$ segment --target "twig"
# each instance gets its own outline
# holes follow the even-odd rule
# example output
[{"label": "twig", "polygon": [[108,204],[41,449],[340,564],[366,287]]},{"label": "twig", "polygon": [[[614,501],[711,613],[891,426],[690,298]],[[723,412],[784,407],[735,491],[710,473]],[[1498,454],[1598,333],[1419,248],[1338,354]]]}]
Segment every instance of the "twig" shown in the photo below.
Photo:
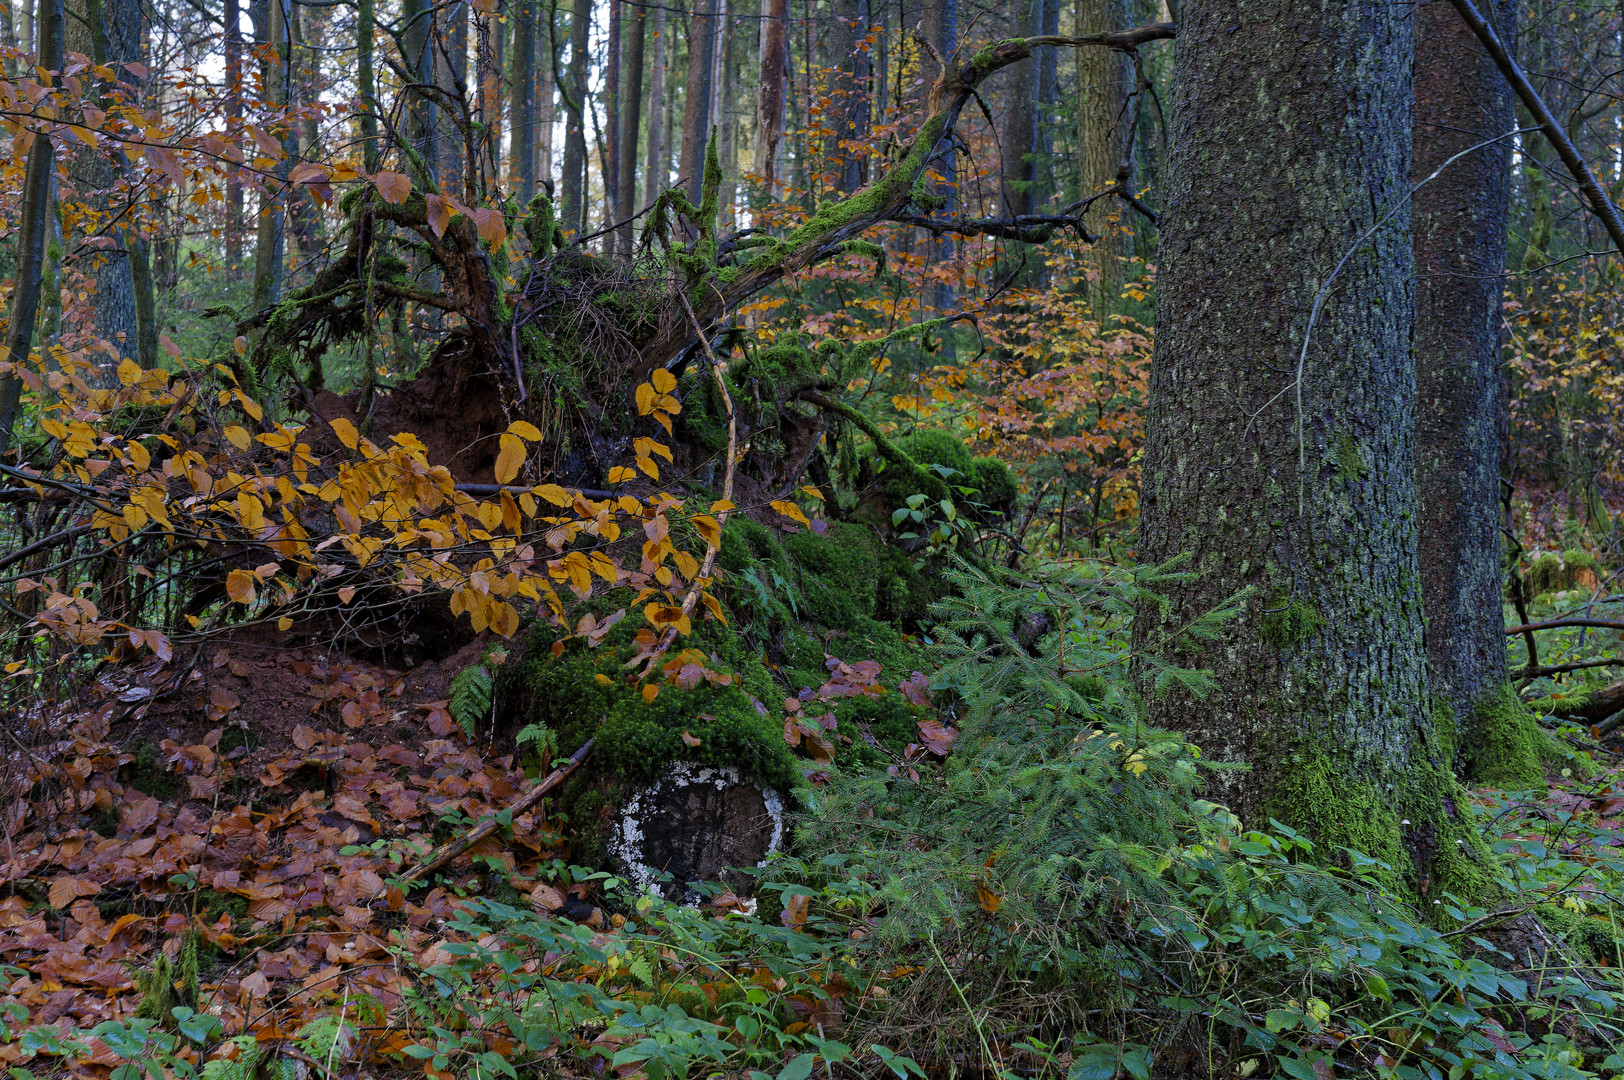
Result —
[{"label": "twig", "polygon": [[1578,618],[1565,618],[1533,623],[1528,623],[1506,628],[1505,633],[1510,635],[1548,629],[1571,627],[1588,627],[1606,629],[1624,630],[1624,621]]},{"label": "twig", "polygon": [[[416,867],[397,880],[403,883],[418,881],[494,833],[500,826],[494,816],[477,826],[462,837],[444,844]],[[565,781],[587,759],[595,740],[589,739],[572,756],[568,762],[548,775],[509,808],[510,817],[524,812]]]},{"label": "twig", "polygon": [[1537,678],[1579,670],[1612,666],[1619,666],[1624,667],[1624,658],[1602,658],[1541,667],[1530,670],[1525,668],[1521,673],[1525,678]]}]

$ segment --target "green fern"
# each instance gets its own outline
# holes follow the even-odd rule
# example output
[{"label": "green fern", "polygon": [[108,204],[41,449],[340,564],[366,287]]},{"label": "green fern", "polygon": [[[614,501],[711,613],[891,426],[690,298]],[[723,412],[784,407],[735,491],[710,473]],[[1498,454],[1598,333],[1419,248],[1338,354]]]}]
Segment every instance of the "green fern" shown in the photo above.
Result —
[{"label": "green fern", "polygon": [[465,668],[455,676],[450,687],[450,713],[471,740],[479,726],[488,719],[491,713],[495,689],[495,681],[489,668],[482,662]]}]

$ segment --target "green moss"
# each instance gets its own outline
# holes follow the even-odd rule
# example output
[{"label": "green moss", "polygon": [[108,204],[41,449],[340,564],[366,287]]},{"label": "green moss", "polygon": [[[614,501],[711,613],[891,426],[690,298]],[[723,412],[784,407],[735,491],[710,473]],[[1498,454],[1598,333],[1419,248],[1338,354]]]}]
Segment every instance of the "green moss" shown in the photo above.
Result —
[{"label": "green moss", "polygon": [[1477,782],[1502,788],[1525,788],[1544,785],[1542,761],[1553,753],[1548,738],[1540,729],[1533,714],[1523,704],[1512,687],[1508,683],[1476,705],[1473,737],[1463,749],[1465,760],[1465,775]]},{"label": "green moss", "polygon": [[1459,750],[1457,727],[1453,710],[1449,702],[1441,697],[1435,697],[1431,711],[1434,730],[1441,749],[1447,760],[1454,760]]},{"label": "green moss", "polygon": [[134,758],[126,766],[126,783],[138,791],[164,802],[176,799],[186,787],[184,779],[169,769],[166,763],[162,760],[161,751],[157,744],[149,740],[142,740],[133,747]]},{"label": "green moss", "polygon": [[1281,596],[1276,598],[1264,611],[1260,623],[1259,636],[1266,643],[1283,650],[1300,644],[1308,639],[1323,623],[1323,619],[1314,607],[1302,601]]},{"label": "green moss", "polygon": [[1598,914],[1577,911],[1555,904],[1545,904],[1534,908],[1534,914],[1545,927],[1577,953],[1581,962],[1612,967],[1624,966],[1624,927],[1606,913]]},{"label": "green moss", "polygon": [[1593,585],[1600,577],[1600,568],[1594,556],[1583,550],[1571,549],[1561,553],[1547,552],[1533,560],[1524,579],[1528,596],[1537,596],[1546,593],[1563,591],[1586,586],[1586,581]]},{"label": "green moss", "polygon": [[1349,480],[1358,480],[1363,478],[1367,471],[1360,453],[1358,443],[1351,434],[1344,432],[1337,435],[1334,441],[1333,456],[1337,473],[1341,478]]},{"label": "green moss", "polygon": [[981,456],[972,459],[969,474],[969,484],[978,491],[972,500],[982,504],[990,511],[1000,514],[1008,514],[1013,507],[1019,491],[1019,485],[1013,473],[1005,463],[993,457]]},{"label": "green moss", "polygon": [[1450,769],[1427,759],[1434,746],[1426,746],[1399,782],[1390,785],[1363,778],[1352,762],[1340,762],[1325,752],[1306,748],[1284,755],[1262,808],[1263,819],[1274,818],[1309,837],[1316,846],[1315,859],[1325,865],[1348,865],[1347,849],[1374,858],[1387,867],[1376,875],[1414,900],[1435,899],[1447,893],[1469,902],[1487,899],[1495,890],[1486,868],[1491,860],[1472,818],[1471,804]]}]

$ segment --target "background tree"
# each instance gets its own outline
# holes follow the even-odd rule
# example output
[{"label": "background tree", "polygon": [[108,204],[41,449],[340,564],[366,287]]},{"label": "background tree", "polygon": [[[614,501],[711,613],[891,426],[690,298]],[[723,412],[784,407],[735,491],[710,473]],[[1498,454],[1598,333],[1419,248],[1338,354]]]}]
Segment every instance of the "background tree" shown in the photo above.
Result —
[{"label": "background tree", "polygon": [[[1497,698],[1507,675],[1501,597],[1505,582],[1500,504],[1506,404],[1501,355],[1503,269],[1505,265],[1512,126],[1511,96],[1503,77],[1449,3],[1425,3],[1417,7],[1413,178],[1418,183],[1443,170],[1415,193],[1413,215],[1417,282],[1416,355],[1416,477],[1421,577],[1427,623],[1427,649],[1434,693],[1445,702],[1459,734],[1458,750],[1469,771],[1513,783],[1537,780],[1538,758],[1512,753],[1509,776],[1506,739],[1518,733],[1478,722],[1480,709]],[[1518,4],[1505,0],[1492,9],[1497,23],[1515,33]],[[1480,143],[1489,144],[1444,167],[1446,162]]]}]

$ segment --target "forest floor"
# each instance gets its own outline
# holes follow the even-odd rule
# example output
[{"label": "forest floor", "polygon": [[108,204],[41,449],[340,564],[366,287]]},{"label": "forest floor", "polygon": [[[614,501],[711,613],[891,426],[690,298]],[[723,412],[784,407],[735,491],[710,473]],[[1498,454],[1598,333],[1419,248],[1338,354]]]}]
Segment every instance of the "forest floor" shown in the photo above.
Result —
[{"label": "forest floor", "polygon": [[[11,1009],[15,1027],[53,1025],[63,1040],[53,1066],[73,1075],[104,1078],[125,1058],[89,1030],[142,1013],[159,952],[167,956],[183,1001],[185,951],[197,949],[198,1011],[218,1018],[217,1036],[177,1054],[242,1054],[241,1034],[313,1061],[291,1041],[322,1017],[338,1019],[321,1037],[335,1040],[325,1068],[344,1076],[419,1068],[412,1047],[436,1044],[402,1004],[435,968],[458,955],[457,909],[482,896],[547,913],[564,908],[592,928],[591,946],[604,949],[625,919],[596,906],[601,897],[569,874],[560,829],[543,812],[523,813],[418,890],[388,884],[435,844],[512,805],[528,779],[513,755],[470,744],[446,709],[448,679],[479,650],[400,673],[313,649],[264,650],[222,642],[186,669],[180,689],[162,690],[174,675],[153,665],[111,671],[93,687],[98,699],[63,716],[31,766],[43,779],[8,809],[0,886],[0,1004]],[[1585,822],[1558,840],[1559,856],[1583,860],[1596,843],[1624,845],[1624,757],[1596,748],[1596,775],[1553,774],[1548,792],[1524,797],[1477,791],[1496,841],[1548,843],[1554,819]],[[629,1038],[606,1033],[588,1030],[548,1071],[595,1076]],[[839,1036],[839,983],[799,1007],[830,1038]],[[638,980],[600,963],[552,973],[635,994]],[[0,1045],[0,1062],[11,1067],[52,1051],[37,1038]],[[730,893],[709,914],[722,920],[743,909]],[[758,917],[799,926],[793,905]],[[796,988],[756,971],[757,983],[793,995]]]}]

